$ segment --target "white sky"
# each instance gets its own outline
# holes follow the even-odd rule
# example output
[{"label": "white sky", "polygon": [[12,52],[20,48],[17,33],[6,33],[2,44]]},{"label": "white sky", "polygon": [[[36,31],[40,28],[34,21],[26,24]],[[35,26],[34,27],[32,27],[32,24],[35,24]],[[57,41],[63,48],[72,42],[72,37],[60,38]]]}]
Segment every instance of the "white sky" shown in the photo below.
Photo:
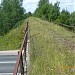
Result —
[{"label": "white sky", "polygon": [[[66,9],[71,12],[75,11],[75,0],[49,0],[49,2],[54,4],[56,1],[60,1],[60,9],[63,10],[61,9]],[[39,0],[24,0],[23,2],[23,6],[26,10],[28,12],[29,11],[34,12],[34,11],[36,8]]]},{"label": "white sky", "polygon": [[[61,10],[64,9],[66,9],[71,12],[75,11],[75,0],[49,0],[51,4],[52,3],[55,3],[56,1],[60,1],[60,6]],[[30,12],[28,11],[34,12],[38,4],[38,1],[40,0],[23,0],[23,6],[26,10],[26,12]],[[1,0],[0,0],[0,4],[1,2]]]}]

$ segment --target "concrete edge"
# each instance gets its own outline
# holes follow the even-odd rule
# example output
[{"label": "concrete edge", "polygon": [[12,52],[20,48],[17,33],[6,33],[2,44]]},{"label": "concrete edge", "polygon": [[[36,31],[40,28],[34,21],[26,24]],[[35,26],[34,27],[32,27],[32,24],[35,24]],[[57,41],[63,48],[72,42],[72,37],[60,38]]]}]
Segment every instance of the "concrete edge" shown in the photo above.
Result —
[{"label": "concrete edge", "polygon": [[21,50],[10,50],[8,51],[0,51],[0,55],[17,55],[19,53],[17,52]]}]

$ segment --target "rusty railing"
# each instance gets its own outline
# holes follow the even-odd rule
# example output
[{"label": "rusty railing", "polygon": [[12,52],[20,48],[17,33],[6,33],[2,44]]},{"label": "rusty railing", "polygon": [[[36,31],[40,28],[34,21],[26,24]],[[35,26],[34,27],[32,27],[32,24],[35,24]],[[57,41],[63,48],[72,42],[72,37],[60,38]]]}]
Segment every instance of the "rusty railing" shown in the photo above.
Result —
[{"label": "rusty railing", "polygon": [[[26,50],[27,46],[28,35],[28,31],[29,25],[28,27],[28,23],[27,21],[27,26],[25,30],[25,34],[21,47],[19,53],[18,51],[18,56],[17,61],[15,65],[15,69],[14,70],[13,75],[15,75],[19,74],[24,75],[24,73],[27,75],[27,65],[26,56],[26,52],[27,48]],[[24,60],[26,65],[26,69],[24,69],[25,66],[23,62],[23,58],[24,56]]]}]

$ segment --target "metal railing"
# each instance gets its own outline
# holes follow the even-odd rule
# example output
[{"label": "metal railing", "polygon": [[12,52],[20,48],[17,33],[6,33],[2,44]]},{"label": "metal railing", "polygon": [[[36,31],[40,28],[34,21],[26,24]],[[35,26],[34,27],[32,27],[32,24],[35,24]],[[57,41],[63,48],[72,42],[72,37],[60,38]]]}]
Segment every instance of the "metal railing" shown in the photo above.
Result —
[{"label": "metal railing", "polygon": [[65,27],[71,30],[75,30],[75,26],[70,24],[71,25],[68,25],[60,23],[54,22],[54,23],[59,25],[63,27]]},{"label": "metal railing", "polygon": [[[18,51],[18,56],[17,61],[15,65],[15,69],[14,70],[13,75],[15,75],[19,74],[24,75],[24,73],[27,75],[27,65],[26,56],[26,52],[27,48],[26,50],[27,46],[28,34],[28,30],[29,28],[28,23],[27,21],[27,26],[25,30],[25,34],[21,47],[19,53]],[[23,61],[23,56],[24,58],[24,59],[26,65],[26,69],[24,71],[24,66],[25,68]]]}]

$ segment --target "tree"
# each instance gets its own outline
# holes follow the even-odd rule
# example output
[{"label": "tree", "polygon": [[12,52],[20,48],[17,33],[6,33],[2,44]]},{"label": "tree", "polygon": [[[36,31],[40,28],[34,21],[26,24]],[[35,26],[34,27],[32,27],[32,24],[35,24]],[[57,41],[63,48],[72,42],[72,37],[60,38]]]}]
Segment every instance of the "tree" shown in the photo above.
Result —
[{"label": "tree", "polygon": [[30,10],[27,14],[27,18],[28,17],[32,16],[32,12],[31,14]]},{"label": "tree", "polygon": [[[63,24],[68,24],[64,26],[70,25],[71,25],[75,26],[75,12],[73,12],[70,16],[70,12],[66,10],[63,9],[61,13],[60,11],[60,7],[59,6],[60,2],[57,1],[53,6],[52,3],[49,3],[49,0],[40,0],[38,4],[38,6],[35,11],[34,14],[34,16],[42,19],[54,22],[57,22]],[[70,27],[71,26],[69,26],[69,27]]]},{"label": "tree", "polygon": [[41,7],[39,15],[42,19],[47,20],[48,18],[48,12],[49,4],[45,4]]},{"label": "tree", "polygon": [[71,15],[70,20],[70,25],[71,25],[75,26],[75,13],[74,11]]},{"label": "tree", "polygon": [[38,3],[38,7],[40,8],[45,4],[49,4],[49,0],[40,0]]},{"label": "tree", "polygon": [[0,21],[1,19],[0,28],[1,34],[5,34],[6,33],[11,29],[12,29],[15,24],[19,21],[23,19],[24,11],[24,10],[22,6],[22,1],[24,0],[2,0],[2,2],[0,8]]},{"label": "tree", "polygon": [[51,7],[49,14],[48,13],[49,19],[49,21],[55,21],[58,17],[60,15],[60,11],[59,2],[56,2],[53,7],[52,3],[51,5],[50,3],[50,9]]},{"label": "tree", "polygon": [[34,15],[34,16],[44,19],[46,19],[46,12],[48,8],[49,4],[49,0],[40,0],[38,3],[38,8],[36,8]]},{"label": "tree", "polygon": [[70,17],[70,13],[66,10],[62,10],[61,14],[60,15],[57,20],[58,23],[60,23],[69,25],[70,23],[69,19]]},{"label": "tree", "polygon": [[59,12],[60,9],[59,6],[59,2],[56,2],[53,6],[51,2],[49,5],[49,0],[40,0],[38,6],[38,8],[36,9],[34,14],[35,16],[45,20],[54,21],[57,19],[60,14],[60,10]]}]

